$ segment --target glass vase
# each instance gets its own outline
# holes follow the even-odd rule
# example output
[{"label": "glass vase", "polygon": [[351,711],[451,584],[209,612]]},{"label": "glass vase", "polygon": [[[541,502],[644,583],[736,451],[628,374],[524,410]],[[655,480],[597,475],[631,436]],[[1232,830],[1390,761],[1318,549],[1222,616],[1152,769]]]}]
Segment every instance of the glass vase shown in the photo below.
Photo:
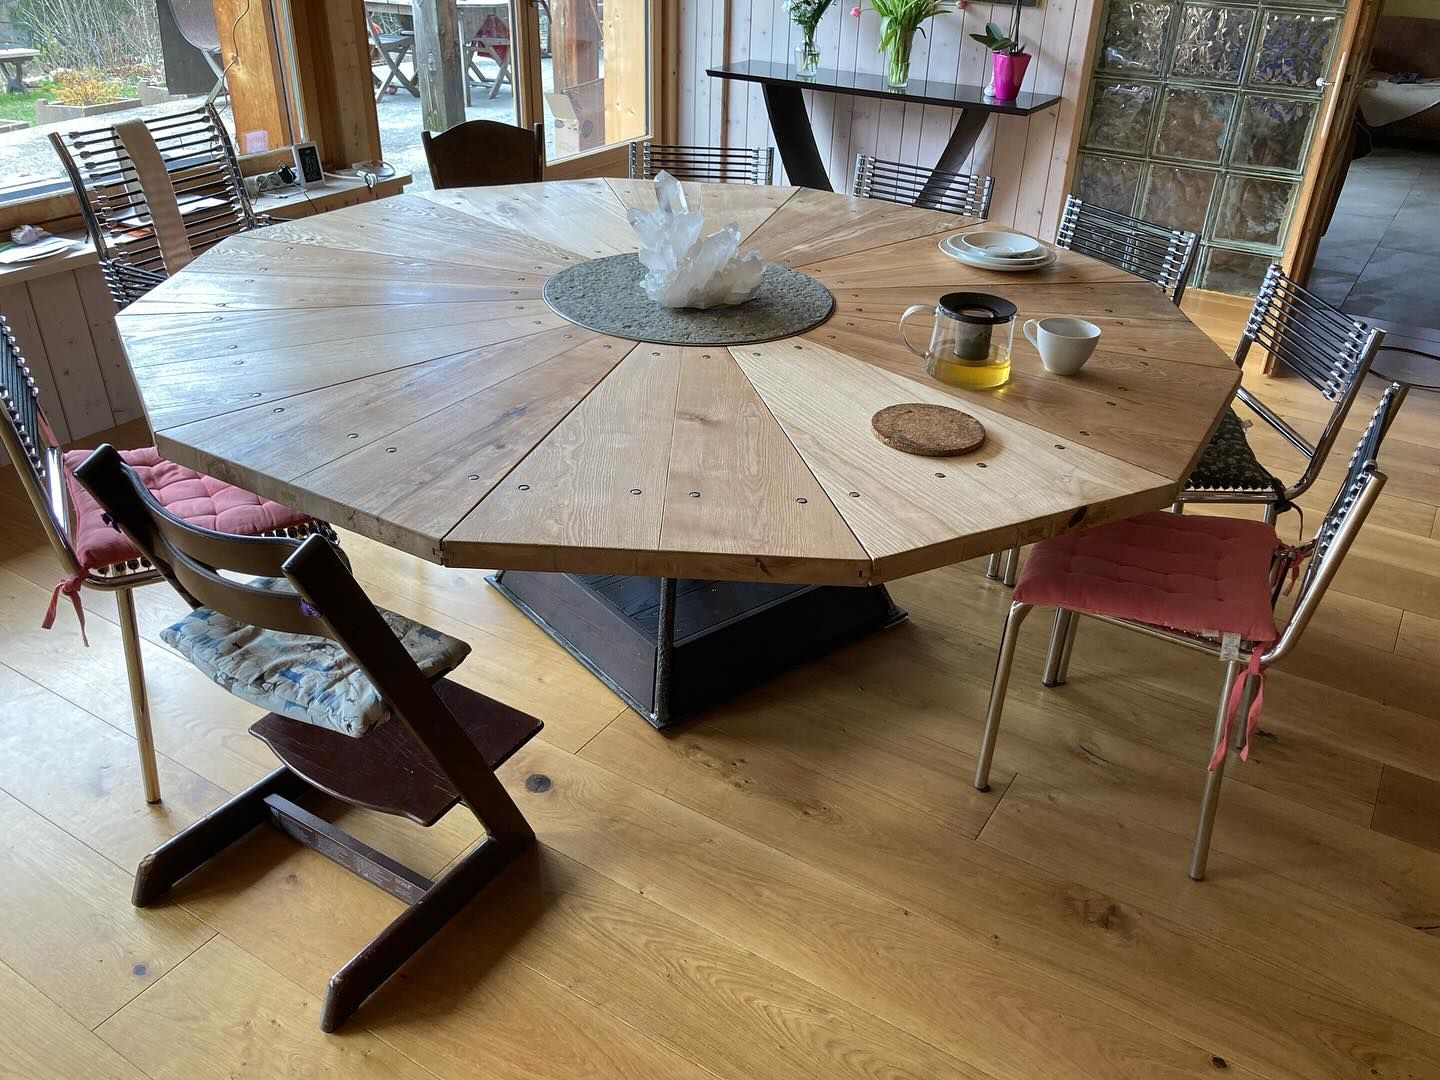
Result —
[{"label": "glass vase", "polygon": [[818,71],[820,59],[820,52],[812,33],[806,35],[803,41],[796,49],[796,71],[797,77],[804,78],[814,77]]},{"label": "glass vase", "polygon": [[914,30],[897,32],[885,54],[885,74],[887,85],[895,89],[903,88],[909,83],[911,58]]}]

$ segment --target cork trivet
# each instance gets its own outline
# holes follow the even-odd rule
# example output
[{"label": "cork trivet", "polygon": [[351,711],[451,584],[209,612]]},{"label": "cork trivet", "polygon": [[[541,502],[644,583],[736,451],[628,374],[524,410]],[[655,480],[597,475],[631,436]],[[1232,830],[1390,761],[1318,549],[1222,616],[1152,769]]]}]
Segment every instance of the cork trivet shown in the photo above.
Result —
[{"label": "cork trivet", "polygon": [[888,446],[907,453],[935,457],[965,454],[978,448],[985,441],[985,429],[973,416],[953,408],[932,404],[909,403],[888,406],[872,416],[872,428],[879,439]]}]

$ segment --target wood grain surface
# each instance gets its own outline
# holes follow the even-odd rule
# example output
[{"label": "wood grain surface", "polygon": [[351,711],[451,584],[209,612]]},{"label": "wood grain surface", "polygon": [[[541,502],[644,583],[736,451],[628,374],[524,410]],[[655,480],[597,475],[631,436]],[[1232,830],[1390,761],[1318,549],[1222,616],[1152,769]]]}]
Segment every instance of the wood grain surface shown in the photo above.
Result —
[{"label": "wood grain surface", "polygon": [[[714,228],[735,222],[747,247],[814,276],[834,292],[835,315],[803,336],[751,348],[697,350],[609,340],[565,322],[539,299],[547,277],[578,261],[637,249],[627,212],[655,205],[654,184],[613,178],[420,193],[377,201],[227,239],[124,312],[118,326],[160,447],[170,456],[415,554],[448,565],[850,585],[884,581],[1081,526],[1167,505],[1214,428],[1240,376],[1233,364],[1151,285],[1069,251],[1044,270],[1011,275],[964,266],[940,252],[939,239],[978,222],[929,210],[790,187],[685,184],[686,196]],[[963,391],[937,384],[898,339],[897,320],[906,307],[961,290],[995,291],[1015,301],[1023,318],[1068,313],[1096,320],[1105,335],[1092,363],[1076,378],[1049,376],[1022,335],[1015,338],[1012,382],[998,391]],[[872,438],[868,417],[898,402],[958,403],[992,433],[988,446],[946,480]]]}]

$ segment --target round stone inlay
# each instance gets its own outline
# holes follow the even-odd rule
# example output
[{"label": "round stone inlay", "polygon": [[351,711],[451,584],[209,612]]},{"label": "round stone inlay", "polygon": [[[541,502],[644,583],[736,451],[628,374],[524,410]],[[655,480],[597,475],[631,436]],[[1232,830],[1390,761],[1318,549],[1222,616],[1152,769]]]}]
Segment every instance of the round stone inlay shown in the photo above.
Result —
[{"label": "round stone inlay", "polygon": [[670,309],[648,298],[640,283],[645,270],[634,253],[591,260],[571,266],[551,277],[544,286],[543,297],[556,314],[582,327],[614,336],[644,342],[686,345],[725,345],[768,341],[797,335],[825,321],[835,306],[830,292],[815,278],[773,263],[766,265],[759,294],[742,305],[707,309]]}]

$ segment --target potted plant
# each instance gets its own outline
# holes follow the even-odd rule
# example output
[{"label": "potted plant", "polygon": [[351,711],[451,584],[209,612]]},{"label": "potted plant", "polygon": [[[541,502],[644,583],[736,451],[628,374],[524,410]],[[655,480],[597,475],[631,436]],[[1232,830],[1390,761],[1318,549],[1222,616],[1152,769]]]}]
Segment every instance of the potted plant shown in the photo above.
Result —
[{"label": "potted plant", "polygon": [[910,60],[914,34],[918,30],[923,34],[922,23],[930,18],[953,11],[948,0],[871,0],[872,7],[881,18],[879,49],[886,56],[886,81],[891,88],[903,88],[909,81]]},{"label": "potted plant", "polygon": [[1018,38],[1021,8],[1016,0],[1010,33],[1006,34],[995,22],[986,23],[985,34],[971,34],[972,39],[983,45],[992,53],[992,83],[986,89],[986,94],[1000,101],[1011,101],[1016,98],[1031,58]]},{"label": "potted plant", "polygon": [[796,60],[797,76],[804,78],[813,77],[818,70],[820,55],[815,39],[818,24],[834,0],[784,0],[784,5],[789,12],[792,20],[802,32],[802,42],[796,49]]}]

